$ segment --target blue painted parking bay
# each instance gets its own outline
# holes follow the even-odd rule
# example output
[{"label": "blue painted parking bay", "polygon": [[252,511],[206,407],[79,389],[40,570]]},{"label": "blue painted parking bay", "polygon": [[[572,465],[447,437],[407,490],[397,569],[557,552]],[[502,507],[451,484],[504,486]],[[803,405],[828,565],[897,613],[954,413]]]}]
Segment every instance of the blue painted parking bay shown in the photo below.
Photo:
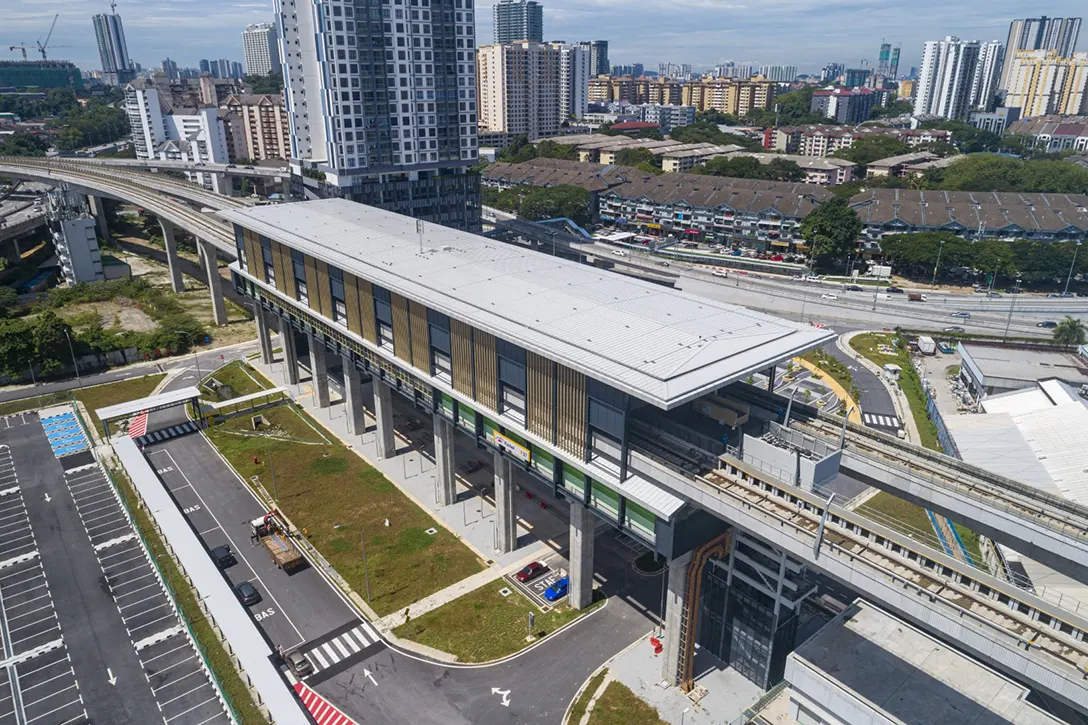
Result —
[{"label": "blue painted parking bay", "polygon": [[41,419],[47,438],[54,453],[58,458],[88,450],[90,445],[82,426],[69,406],[43,410]]}]

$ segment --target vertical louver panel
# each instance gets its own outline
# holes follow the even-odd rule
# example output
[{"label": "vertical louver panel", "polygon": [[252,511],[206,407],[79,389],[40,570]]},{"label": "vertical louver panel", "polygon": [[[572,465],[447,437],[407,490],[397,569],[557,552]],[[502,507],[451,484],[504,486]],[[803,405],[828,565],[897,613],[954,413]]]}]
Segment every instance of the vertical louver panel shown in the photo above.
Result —
[{"label": "vertical louver panel", "polygon": [[287,274],[283,264],[282,245],[274,241],[271,244],[272,250],[273,266],[275,273],[275,286],[281,293],[285,293],[285,282]]},{"label": "vertical louver panel", "polygon": [[344,277],[345,303],[347,310],[347,324],[349,329],[358,335],[363,336],[361,324],[359,302],[359,294],[357,286],[357,278],[350,274],[345,272]]},{"label": "vertical louver panel", "polygon": [[[317,297],[319,298],[320,312],[324,317],[331,319],[333,316],[328,267],[326,263],[317,259],[316,266],[316,272],[318,284],[317,291]],[[312,299],[315,293],[311,288],[310,293]]]},{"label": "vertical louver panel", "polygon": [[474,397],[474,388],[472,327],[458,320],[450,319],[452,370],[453,388],[462,394]]},{"label": "vertical louver panel", "polygon": [[317,267],[317,261],[312,257],[306,254],[305,259],[307,295],[309,307],[319,314],[321,314]]},{"label": "vertical louver panel", "polygon": [[554,363],[543,356],[527,351],[526,363],[527,375],[527,424],[530,431],[550,442],[554,442]]},{"label": "vertical louver panel", "polygon": [[373,293],[371,284],[368,280],[358,279],[358,288],[360,321],[363,338],[372,343],[377,344],[377,337]]},{"label": "vertical louver panel", "polygon": [[391,293],[390,299],[393,327],[394,355],[405,362],[411,363],[411,343],[409,323],[408,302],[406,298],[395,293]]},{"label": "vertical louver panel", "polygon": [[561,365],[557,365],[557,444],[559,448],[575,456],[580,460],[584,460],[586,455],[586,388],[584,375]]},{"label": "vertical louver panel", "polygon": [[[282,279],[282,289],[286,295],[293,299],[297,299],[296,283],[294,273],[294,267],[290,248],[280,243],[278,247],[281,264],[283,270]],[[277,279],[279,280],[280,274],[277,270]]]},{"label": "vertical louver panel", "polygon": [[266,282],[262,250],[258,235],[254,232],[245,229],[244,234],[249,271],[251,275],[262,282]]},{"label": "vertical louver panel", "polygon": [[476,399],[482,404],[493,410],[498,410],[497,395],[497,359],[495,337],[491,334],[477,329],[473,330],[474,347],[475,385]]},{"label": "vertical louver panel", "polygon": [[412,365],[419,370],[430,376],[430,354],[429,331],[427,316],[427,307],[414,301],[409,301],[412,353]]}]

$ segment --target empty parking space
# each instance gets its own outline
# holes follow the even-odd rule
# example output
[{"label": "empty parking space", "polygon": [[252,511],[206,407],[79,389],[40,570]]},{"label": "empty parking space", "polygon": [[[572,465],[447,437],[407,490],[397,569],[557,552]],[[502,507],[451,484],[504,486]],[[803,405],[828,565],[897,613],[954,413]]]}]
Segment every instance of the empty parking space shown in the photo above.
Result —
[{"label": "empty parking space", "polygon": [[103,573],[102,581],[115,602],[132,646],[135,650],[154,699],[167,723],[185,725],[220,722],[229,722],[216,690],[209,678],[184,626],[178,618],[157,571],[149,559],[112,485],[97,464],[65,473],[65,481]]},{"label": "empty parking space", "polygon": [[60,647],[20,663],[15,669],[24,717],[23,722],[32,725],[38,723],[51,725],[60,723],[71,724],[88,722],[82,694],[79,689],[69,654],[65,648]]}]

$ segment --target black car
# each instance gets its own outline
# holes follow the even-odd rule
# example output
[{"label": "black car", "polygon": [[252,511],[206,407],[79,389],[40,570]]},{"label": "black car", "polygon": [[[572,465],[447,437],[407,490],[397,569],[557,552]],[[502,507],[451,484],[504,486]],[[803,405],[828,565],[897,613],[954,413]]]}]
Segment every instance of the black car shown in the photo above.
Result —
[{"label": "black car", "polygon": [[234,588],[235,593],[240,602],[245,606],[250,606],[261,602],[261,596],[257,589],[249,582],[242,582]]},{"label": "black car", "polygon": [[214,548],[211,552],[212,558],[220,569],[225,569],[238,563],[229,545],[223,545]]},{"label": "black car", "polygon": [[894,286],[889,286],[886,291],[889,293],[896,293],[900,294],[904,293],[904,289]]},{"label": "black car", "polygon": [[845,291],[857,292],[863,291],[861,287],[855,284],[843,286]]},{"label": "black car", "polygon": [[1053,321],[1047,320],[1036,323],[1036,326],[1041,328],[1052,329],[1057,327],[1057,323]]}]

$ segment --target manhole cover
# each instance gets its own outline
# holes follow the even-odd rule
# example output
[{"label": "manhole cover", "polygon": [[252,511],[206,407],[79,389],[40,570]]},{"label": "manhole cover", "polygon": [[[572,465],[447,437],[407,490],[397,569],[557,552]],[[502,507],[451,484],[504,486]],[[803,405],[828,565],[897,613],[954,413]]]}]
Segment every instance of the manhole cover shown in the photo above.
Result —
[{"label": "manhole cover", "polygon": [[498,591],[503,597],[507,597],[512,594],[512,590],[508,587],[504,587]]},{"label": "manhole cover", "polygon": [[432,536],[437,534],[438,532],[439,531],[435,528],[433,527],[426,530],[425,529],[425,533]]}]

